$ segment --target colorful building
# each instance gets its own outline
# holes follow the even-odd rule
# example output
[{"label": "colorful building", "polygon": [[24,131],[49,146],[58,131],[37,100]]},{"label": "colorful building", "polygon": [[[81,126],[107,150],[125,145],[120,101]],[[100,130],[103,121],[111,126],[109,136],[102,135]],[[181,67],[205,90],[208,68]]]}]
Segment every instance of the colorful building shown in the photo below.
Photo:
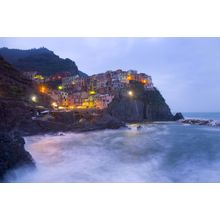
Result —
[{"label": "colorful building", "polygon": [[50,76],[45,80],[47,81],[62,81],[62,79],[68,77],[72,75],[70,72],[60,72],[56,73]]},{"label": "colorful building", "polygon": [[43,75],[37,71],[31,71],[27,72],[23,72],[23,75],[30,80],[33,80],[31,81],[38,83],[36,84],[44,83],[45,81],[45,77],[43,77]]},{"label": "colorful building", "polygon": [[125,89],[129,89],[132,81],[136,81],[142,84],[146,90],[149,89],[154,89],[151,76],[144,73],[139,73],[134,70],[124,71],[120,69],[114,71],[109,71],[102,73],[97,74],[87,77],[82,77],[78,75],[73,76],[62,74],[62,76],[58,75],[52,76],[62,81],[61,85],[62,89],[56,93],[51,94],[51,96],[54,100],[58,100],[58,103],[63,106],[75,108],[91,108],[104,109],[108,107],[108,105],[113,99],[118,90]]},{"label": "colorful building", "polygon": [[107,108],[109,103],[111,103],[114,97],[113,95],[105,94],[98,94],[94,96],[95,104],[95,108],[99,109],[103,109]]}]

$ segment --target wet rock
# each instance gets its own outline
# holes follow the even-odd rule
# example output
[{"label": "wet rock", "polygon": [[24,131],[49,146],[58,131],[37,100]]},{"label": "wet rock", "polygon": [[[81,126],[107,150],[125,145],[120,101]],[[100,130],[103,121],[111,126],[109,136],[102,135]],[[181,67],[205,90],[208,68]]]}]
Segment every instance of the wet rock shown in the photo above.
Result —
[{"label": "wet rock", "polygon": [[182,113],[179,112],[175,114],[173,118],[174,121],[183,120],[184,118],[182,114]]},{"label": "wet rock", "polygon": [[65,136],[65,134],[61,132],[58,132],[58,136]]},{"label": "wet rock", "polygon": [[220,122],[219,122],[212,120],[196,119],[185,119],[181,121],[181,122],[185,124],[196,125],[203,125],[215,127],[220,127]]},{"label": "wet rock", "polygon": [[18,134],[16,133],[10,134],[1,132],[0,135],[0,181],[4,181],[4,175],[9,171],[16,168],[25,166],[29,166],[33,168],[35,167],[35,164],[30,154],[25,150],[24,146],[25,142],[23,138]]},{"label": "wet rock", "polygon": [[137,125],[137,130],[139,130],[143,128],[143,127],[139,125],[138,127]]}]

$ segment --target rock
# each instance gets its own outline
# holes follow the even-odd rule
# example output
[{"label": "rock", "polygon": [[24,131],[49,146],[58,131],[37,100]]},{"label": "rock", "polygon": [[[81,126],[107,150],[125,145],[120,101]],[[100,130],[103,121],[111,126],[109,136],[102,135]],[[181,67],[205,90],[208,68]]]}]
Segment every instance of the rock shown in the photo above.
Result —
[{"label": "rock", "polygon": [[14,133],[13,134],[3,133],[1,131],[0,136],[0,181],[4,181],[4,175],[9,171],[16,168],[26,166],[35,167],[35,164],[30,154],[25,150],[24,146],[25,142],[23,138],[18,134]]},{"label": "rock", "polygon": [[38,135],[52,133],[62,132],[73,131],[71,125],[64,123],[52,121],[49,121],[37,119],[38,120],[27,121],[20,124],[20,127],[18,127],[19,132],[24,136],[34,135]]},{"label": "rock", "polygon": [[26,105],[25,102],[21,101],[11,100],[1,100],[0,98],[0,116],[1,120],[0,127],[0,131],[9,132],[18,128],[22,126],[21,124],[22,124],[27,121],[32,120],[33,115],[34,113],[34,109]]},{"label": "rock", "polygon": [[220,122],[213,121],[213,120],[197,119],[185,119],[181,121],[181,122],[185,124],[196,125],[203,125],[215,127],[220,127]]},{"label": "rock", "polygon": [[184,118],[182,114],[183,113],[178,112],[178,114],[177,112],[173,118],[174,121],[183,120]]},{"label": "rock", "polygon": [[62,123],[71,124],[75,122],[76,122],[77,118],[75,117],[74,113],[70,111],[71,112],[67,112],[63,111],[65,112],[51,112],[51,116],[52,115],[54,120],[52,120],[50,121],[58,122]]},{"label": "rock", "polygon": [[143,99],[145,107],[144,116],[145,120],[150,121],[171,121],[173,120],[173,116],[168,105],[167,105],[165,100],[159,91],[155,88],[152,90],[145,91],[144,97]]},{"label": "rock", "polygon": [[135,100],[130,99],[126,97],[121,97],[123,98],[118,98],[114,99],[112,103],[110,103],[109,108],[109,112],[112,116],[117,118],[125,122],[140,122],[144,120],[144,104],[142,101],[134,99]]},{"label": "rock", "polygon": [[65,136],[64,133],[60,132],[58,132],[58,136]]},{"label": "rock", "polygon": [[143,127],[139,125],[138,127],[137,125],[137,130],[139,130],[143,128]]},{"label": "rock", "polygon": [[173,116],[171,112],[169,107],[160,93],[156,88],[149,90],[144,90],[143,85],[136,83],[130,88],[133,92],[134,95],[131,97],[128,96],[128,90],[121,91],[119,95],[116,95],[112,102],[109,104],[108,109],[109,114],[125,122],[131,123],[132,122],[155,121],[173,121]]},{"label": "rock", "polygon": [[102,115],[97,117],[94,123],[94,125],[99,127],[102,128],[113,129],[117,129],[121,127],[124,127],[125,125],[125,123],[124,123],[120,120],[118,118],[114,117],[107,113],[103,113]]},{"label": "rock", "polygon": [[146,104],[145,120],[148,121],[171,121],[173,120],[173,116],[170,111],[169,106],[165,103],[163,104]]}]

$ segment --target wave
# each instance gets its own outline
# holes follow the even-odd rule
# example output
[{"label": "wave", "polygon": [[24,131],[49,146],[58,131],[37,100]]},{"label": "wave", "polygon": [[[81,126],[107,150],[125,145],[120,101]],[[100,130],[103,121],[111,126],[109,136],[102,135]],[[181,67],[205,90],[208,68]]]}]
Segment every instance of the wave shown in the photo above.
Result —
[{"label": "wave", "polygon": [[220,127],[220,121],[216,120],[212,120],[200,119],[191,118],[187,118],[179,121],[183,122],[181,123],[192,125],[204,125],[214,127]]},{"label": "wave", "polygon": [[32,155],[36,162],[37,168],[34,172],[20,169],[16,170],[17,178],[8,180],[12,182],[211,182],[220,182],[220,150],[218,144],[220,141],[220,129],[210,131],[202,126],[185,126],[180,123],[150,123],[141,125],[142,129],[136,129],[139,124],[129,125],[130,129],[108,130],[80,133],[66,133],[62,136],[50,135],[26,137],[26,148]]}]

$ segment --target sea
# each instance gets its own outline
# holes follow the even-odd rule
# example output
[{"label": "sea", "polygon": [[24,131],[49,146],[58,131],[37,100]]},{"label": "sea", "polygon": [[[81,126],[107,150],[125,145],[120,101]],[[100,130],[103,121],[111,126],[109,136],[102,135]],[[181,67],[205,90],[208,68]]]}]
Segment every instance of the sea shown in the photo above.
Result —
[{"label": "sea", "polygon": [[[97,182],[130,183],[134,182],[149,183],[170,183],[168,182],[180,183],[220,182],[220,127],[215,127],[183,124],[179,122],[158,122],[156,123],[129,124],[127,128],[123,128],[116,130],[106,130],[81,133],[66,133],[62,136],[58,135],[53,135],[33,136],[25,138],[26,143],[25,147],[32,155],[36,163],[36,170],[21,168],[13,171],[14,176],[8,175],[8,182],[68,182],[93,183]],[[185,118],[192,118],[220,120],[220,113],[184,113]],[[140,129],[136,128],[140,125]]]}]

